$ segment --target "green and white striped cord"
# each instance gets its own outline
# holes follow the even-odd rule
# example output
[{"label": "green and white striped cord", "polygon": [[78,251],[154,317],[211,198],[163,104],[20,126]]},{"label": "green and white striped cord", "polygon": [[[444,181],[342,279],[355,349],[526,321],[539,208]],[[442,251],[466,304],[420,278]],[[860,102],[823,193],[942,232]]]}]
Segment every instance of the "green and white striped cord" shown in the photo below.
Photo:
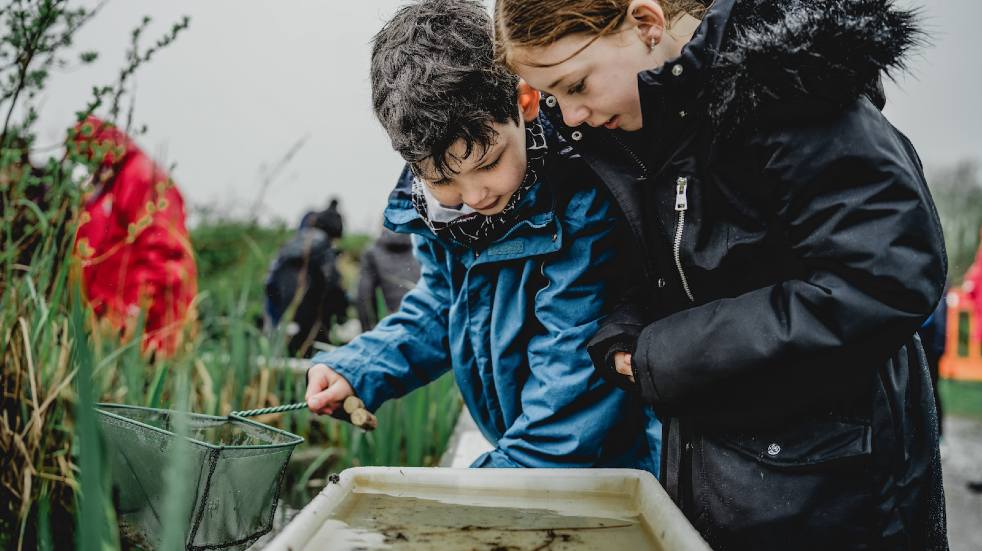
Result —
[{"label": "green and white striped cord", "polygon": [[298,402],[300,403],[287,404],[279,406],[240,411],[234,411],[229,414],[241,417],[249,417],[270,414],[287,412],[302,409],[307,407],[307,402]]}]

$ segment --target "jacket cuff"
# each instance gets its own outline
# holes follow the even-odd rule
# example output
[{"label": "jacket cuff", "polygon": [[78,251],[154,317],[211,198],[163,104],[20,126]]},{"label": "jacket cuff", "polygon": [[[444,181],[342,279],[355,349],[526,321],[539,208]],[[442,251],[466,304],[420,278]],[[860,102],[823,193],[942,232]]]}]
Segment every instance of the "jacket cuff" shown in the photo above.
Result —
[{"label": "jacket cuff", "polygon": [[653,347],[647,346],[638,346],[632,356],[632,370],[639,390],[642,398],[648,404],[656,407],[661,406],[661,398],[654,380],[653,373],[653,359],[649,357],[648,351]]},{"label": "jacket cuff", "polygon": [[[633,357],[636,345],[636,339],[627,339],[613,342],[608,348],[605,356],[601,374],[607,381],[612,383],[622,389],[630,392],[634,394],[638,394],[639,390],[636,382],[632,382],[628,377],[616,371],[615,357],[617,353],[622,352],[630,353]],[[635,381],[637,381],[637,375],[634,373]],[[634,364],[632,360],[632,371]]]}]

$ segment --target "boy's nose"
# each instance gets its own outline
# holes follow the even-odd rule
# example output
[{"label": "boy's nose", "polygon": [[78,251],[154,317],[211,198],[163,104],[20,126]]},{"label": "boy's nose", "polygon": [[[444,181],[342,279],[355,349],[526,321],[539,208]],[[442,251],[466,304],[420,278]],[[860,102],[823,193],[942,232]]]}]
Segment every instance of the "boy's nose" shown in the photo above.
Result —
[{"label": "boy's nose", "polygon": [[486,188],[481,187],[470,190],[464,192],[462,196],[462,201],[469,206],[473,208],[484,205],[488,196],[488,192]]}]

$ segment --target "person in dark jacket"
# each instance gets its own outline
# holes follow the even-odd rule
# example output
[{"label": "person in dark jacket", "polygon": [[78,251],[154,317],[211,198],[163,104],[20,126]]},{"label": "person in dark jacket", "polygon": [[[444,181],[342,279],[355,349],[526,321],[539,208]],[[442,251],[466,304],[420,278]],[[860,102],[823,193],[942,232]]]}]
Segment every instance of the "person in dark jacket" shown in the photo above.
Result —
[{"label": "person in dark jacket", "polygon": [[322,211],[307,213],[301,222],[301,227],[313,227],[322,230],[331,240],[341,238],[343,234],[343,218],[339,210],[339,202],[337,198],[332,198],[329,203],[328,207]]},{"label": "person in dark jacket", "polygon": [[934,396],[917,330],[941,297],[947,270],[941,227],[913,145],[882,116],[881,74],[904,66],[904,55],[920,36],[913,14],[886,0],[716,0],[709,5],[689,0],[497,0],[496,21],[501,58],[544,94],[544,111],[616,196],[628,229],[624,248],[637,251],[637,283],[590,343],[597,369],[643,396],[665,420],[663,481],[671,497],[715,549],[947,549]]},{"label": "person in dark jacket", "polygon": [[348,299],[341,284],[340,275],[336,267],[336,254],[326,233],[319,229],[308,227],[301,229],[282,246],[270,269],[265,285],[266,299],[265,308],[270,327],[275,327],[284,321],[284,317],[292,312],[285,329],[288,340],[287,347],[289,355],[308,357],[314,352],[313,342],[328,342],[331,325],[347,321]]},{"label": "person in dark jacket", "polygon": [[[394,232],[384,227],[379,237],[372,246],[362,255],[359,276],[357,304],[358,314],[363,331],[368,331],[378,323],[381,307],[387,313],[395,312],[399,307],[404,295],[414,287],[420,275],[419,263],[413,256],[411,239],[409,235]],[[378,298],[379,290],[382,298],[381,304]]]}]

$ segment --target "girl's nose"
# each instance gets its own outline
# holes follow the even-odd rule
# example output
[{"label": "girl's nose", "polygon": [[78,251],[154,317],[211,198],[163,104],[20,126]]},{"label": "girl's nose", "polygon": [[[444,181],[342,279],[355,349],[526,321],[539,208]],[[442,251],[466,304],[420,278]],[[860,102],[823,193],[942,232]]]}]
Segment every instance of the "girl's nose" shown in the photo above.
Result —
[{"label": "girl's nose", "polygon": [[567,108],[561,102],[560,107],[563,117],[564,122],[567,126],[574,127],[580,125],[589,118],[590,112],[586,107],[581,104],[571,106]]}]

